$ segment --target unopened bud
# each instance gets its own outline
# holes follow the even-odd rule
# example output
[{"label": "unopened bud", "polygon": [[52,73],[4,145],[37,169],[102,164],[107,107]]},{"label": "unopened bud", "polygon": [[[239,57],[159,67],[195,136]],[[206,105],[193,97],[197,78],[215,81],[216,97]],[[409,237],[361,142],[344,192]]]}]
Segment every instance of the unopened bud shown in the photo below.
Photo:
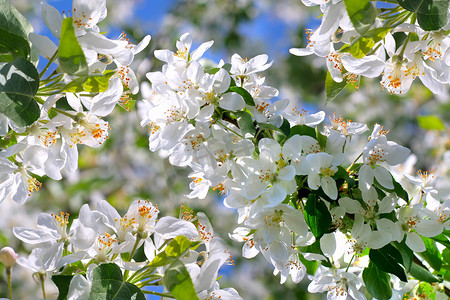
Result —
[{"label": "unopened bud", "polygon": [[0,250],[0,262],[2,262],[5,266],[6,268],[10,268],[15,264],[18,257],[18,254],[10,247],[5,247]]}]

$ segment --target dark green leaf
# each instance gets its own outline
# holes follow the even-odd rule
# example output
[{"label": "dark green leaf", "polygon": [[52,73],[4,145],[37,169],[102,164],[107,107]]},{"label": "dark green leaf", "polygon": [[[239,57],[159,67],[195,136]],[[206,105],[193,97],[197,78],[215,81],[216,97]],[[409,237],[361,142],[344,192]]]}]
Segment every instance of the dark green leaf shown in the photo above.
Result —
[{"label": "dark green leaf", "polygon": [[166,265],[170,264],[186,252],[190,248],[191,244],[187,238],[183,236],[178,236],[168,244],[163,252],[159,253],[149,264],[149,267],[157,267]]},{"label": "dark green leaf", "polygon": [[169,268],[165,271],[163,279],[164,286],[169,290],[174,297],[179,300],[193,300],[198,299],[197,295],[195,291],[193,283],[187,270],[183,263],[177,259],[171,264]]},{"label": "dark green leaf", "polygon": [[427,31],[432,31],[440,29],[447,24],[447,11],[449,4],[449,0],[397,0],[398,3],[404,8],[412,12],[416,13],[418,22],[421,28]]},{"label": "dark green leaf", "polygon": [[371,261],[382,271],[396,275],[399,279],[405,282],[408,281],[404,270],[400,265],[403,261],[402,257],[400,253],[396,248],[389,244],[384,247],[380,249],[371,249],[369,255]]},{"label": "dark green leaf", "polygon": [[324,235],[322,234],[328,233],[331,225],[332,219],[328,209],[324,203],[320,200],[319,200],[315,194],[312,193],[308,195],[308,199],[306,203],[304,212],[305,216],[305,220],[312,232],[314,236],[318,239]]},{"label": "dark green leaf", "polygon": [[363,34],[368,31],[375,21],[376,16],[376,12],[374,7],[369,0],[344,0],[345,5],[350,19],[355,28],[358,33]]},{"label": "dark green leaf", "polygon": [[355,184],[356,183],[354,179],[350,177],[347,171],[343,167],[339,166],[338,167],[338,171],[334,174],[333,179],[338,179],[342,178],[343,179],[347,182],[348,186],[349,189],[353,187]]},{"label": "dark green leaf", "polygon": [[246,104],[251,106],[255,106],[255,103],[252,96],[251,95],[248,91],[241,87],[233,86],[232,85],[229,89],[229,91],[234,92],[242,96]]},{"label": "dark green leaf", "polygon": [[280,125],[280,129],[285,136],[289,136],[290,134],[290,124],[288,120],[283,118],[283,122],[281,126]]},{"label": "dark green leaf", "polygon": [[306,125],[294,125],[290,130],[289,138],[297,134],[300,135],[306,135],[314,138],[315,140],[316,138],[316,134],[315,129]]},{"label": "dark green leaf", "polygon": [[405,269],[408,273],[410,269],[413,261],[414,254],[412,250],[405,244],[405,240],[404,239],[401,243],[395,242],[393,242],[395,246],[400,253],[402,257],[402,264],[405,268]]},{"label": "dark green leaf", "polygon": [[349,83],[345,80],[340,81],[342,82],[335,82],[331,76],[331,74],[327,71],[325,83],[325,87],[327,100],[326,101],[327,103],[332,101],[348,84]]},{"label": "dark green leaf", "polygon": [[61,70],[66,73],[70,75],[78,75],[80,76],[88,74],[88,68],[85,56],[83,50],[79,44],[74,31],[73,24],[73,20],[70,16],[70,18],[65,18],[62,23],[60,43],[58,51],[59,62]]},{"label": "dark green leaf", "polygon": [[101,264],[93,269],[93,278],[91,292],[89,296],[89,300],[124,300],[128,299],[145,300],[145,296],[138,287],[130,283],[123,281],[122,271],[121,271],[120,267],[113,263]]},{"label": "dark green leaf", "polygon": [[58,300],[63,300],[67,299],[70,283],[73,277],[73,275],[54,275],[50,278],[54,282],[58,289]]},{"label": "dark green leaf", "polygon": [[236,112],[232,112],[235,114],[238,124],[243,136],[245,137],[246,133],[250,133],[253,137],[255,135],[256,131],[254,124],[253,126],[253,121],[251,116],[248,112],[242,111],[238,111]]},{"label": "dark green leaf", "polygon": [[9,62],[18,56],[27,58],[30,53],[30,45],[28,39],[28,34],[33,31],[32,27],[26,18],[7,0],[0,0],[0,53],[2,54],[1,61],[5,62]]},{"label": "dark green leaf", "polygon": [[448,248],[450,248],[450,243],[448,239],[445,234],[441,234],[439,235],[438,235],[434,237],[432,237],[432,239],[440,243]]},{"label": "dark green leaf", "polygon": [[393,176],[392,179],[394,187],[394,191],[397,195],[397,196],[401,198],[407,202],[409,203],[409,198],[408,194],[401,185],[401,184],[397,182],[394,178]]},{"label": "dark green leaf", "polygon": [[327,141],[327,137],[320,132],[318,127],[316,127],[315,130],[316,134],[316,138],[319,144],[322,149],[325,149]]},{"label": "dark green leaf", "polygon": [[417,254],[422,258],[429,263],[429,264],[434,270],[439,271],[442,266],[442,256],[434,241],[430,238],[425,237],[421,237],[424,242],[426,249],[426,251]]},{"label": "dark green leaf", "polygon": [[413,262],[409,271],[412,276],[417,279],[421,281],[424,281],[432,283],[433,282],[442,282],[442,278],[440,278],[434,275],[428,270],[418,265],[417,263]]},{"label": "dark green leaf", "polygon": [[369,293],[374,297],[380,300],[386,300],[390,299],[392,295],[392,291],[390,285],[390,277],[387,273],[380,270],[373,262],[369,262],[368,267],[364,269],[362,276],[366,287]]},{"label": "dark green leaf", "polygon": [[281,129],[276,126],[272,124],[262,123],[257,123],[258,127],[264,130],[271,130],[276,131],[284,135],[284,133]]},{"label": "dark green leaf", "polygon": [[427,116],[419,116],[417,117],[419,126],[424,129],[429,130],[441,130],[439,131],[445,130],[445,126],[443,122],[439,117],[433,115],[429,115]]},{"label": "dark green leaf", "polygon": [[3,65],[0,70],[0,112],[7,116],[16,124],[21,127],[27,126],[32,124],[40,117],[40,109],[34,98],[39,86],[39,75],[33,64],[22,58],[16,58],[13,62]]}]

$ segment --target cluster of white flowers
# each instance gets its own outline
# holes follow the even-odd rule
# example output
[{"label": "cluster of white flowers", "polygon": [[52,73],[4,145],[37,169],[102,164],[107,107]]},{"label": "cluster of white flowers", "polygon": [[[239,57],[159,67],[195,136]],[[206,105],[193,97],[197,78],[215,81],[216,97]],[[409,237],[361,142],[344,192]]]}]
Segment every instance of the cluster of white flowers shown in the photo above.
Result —
[{"label": "cluster of white flowers", "polygon": [[358,290],[364,285],[361,276],[369,261],[365,259],[369,249],[377,250],[405,240],[406,246],[415,252],[425,252],[425,244],[421,237],[434,237],[449,229],[448,201],[441,206],[438,191],[431,194],[423,187],[420,200],[410,201],[406,192],[388,171],[389,167],[405,162],[410,153],[408,149],[386,139],[387,132],[377,123],[360,151],[354,149],[363,139],[362,134],[370,129],[365,125],[333,116],[323,132],[317,127],[325,118],[325,112],[309,114],[296,108],[287,112],[288,100],[273,101],[278,92],[275,88],[264,85],[264,77],[259,73],[270,67],[267,55],[260,55],[251,59],[243,59],[237,54],[233,54],[230,65],[221,61],[216,68],[206,69],[202,67],[200,57],[213,43],[204,43],[191,53],[192,42],[189,34],[184,34],[177,43],[178,51],[156,50],[155,56],[166,63],[160,72],[147,73],[152,86],[146,93],[146,99],[140,103],[141,124],[149,128],[150,151],[158,150],[168,156],[171,163],[178,166],[188,166],[193,170],[190,197],[204,198],[211,187],[224,196],[224,205],[238,210],[240,226],[229,236],[234,240],[244,243],[242,252],[244,257],[251,258],[261,252],[273,266],[275,275],[279,273],[283,284],[289,275],[296,284],[306,276],[305,262],[321,260],[322,266],[316,271],[308,290],[312,292],[329,291],[329,298],[351,297],[364,300],[364,294]]},{"label": "cluster of white flowers", "polygon": [[[154,284],[162,279],[171,262],[161,260],[162,256],[172,240],[182,241],[184,239],[196,247],[187,247],[178,253],[178,257],[188,270],[196,292],[203,299],[242,299],[233,288],[221,289],[217,281],[219,269],[226,264],[234,264],[230,252],[221,238],[214,236],[214,231],[207,217],[202,213],[198,213],[196,217],[185,211],[180,219],[168,216],[158,218],[159,209],[149,201],[136,200],[132,203],[123,218],[105,199],[97,202],[97,210],[91,210],[87,204],[83,205],[77,218],[69,222],[69,214],[62,212],[58,214],[41,213],[37,222],[37,228],[14,227],[14,235],[24,242],[35,246],[28,258],[19,257],[17,263],[33,272],[44,276],[48,273],[58,273],[71,265],[77,267],[79,271],[86,271],[88,276],[75,275],[69,284],[68,299],[88,299],[91,292],[94,268],[103,263],[114,263],[122,268],[126,281],[135,284],[141,289],[149,283]],[[146,259],[138,262],[133,259],[137,249],[143,246]],[[81,266],[76,262],[81,262]]]},{"label": "cluster of white flowers", "polygon": [[[316,1],[302,0],[305,5],[310,6],[319,5],[323,14],[320,26],[316,29],[307,29],[308,45],[304,48],[293,48],[289,50],[293,55],[302,56],[314,54],[325,58],[328,70],[334,81],[339,82],[346,80],[357,84],[360,76],[374,78],[382,75],[381,84],[389,93],[400,94],[407,92],[415,78],[419,78],[426,87],[435,94],[443,94],[450,81],[448,76],[449,64],[448,58],[450,41],[446,33],[449,28],[449,23],[438,31],[425,31],[418,25],[416,16],[405,10],[399,5],[393,4],[374,21],[368,33],[361,35],[349,17],[345,2],[339,0],[335,1],[321,0]],[[400,43],[394,39],[393,33],[400,32],[407,34],[406,40]],[[353,52],[350,47],[360,42],[361,49]],[[367,46],[362,44],[368,42]]]},{"label": "cluster of white flowers", "polygon": [[[148,45],[151,36],[147,36],[137,45],[132,45],[124,35],[115,40],[110,39],[101,34],[97,24],[106,17],[106,0],[91,1],[75,0],[71,12],[75,35],[85,55],[89,72],[84,76],[101,76],[108,66],[116,66],[111,71],[107,89],[96,93],[90,93],[82,89],[78,92],[64,92],[64,87],[79,77],[66,74],[52,74],[46,79],[40,79],[40,118],[29,127],[21,127],[0,113],[0,135],[17,142],[5,150],[0,152],[0,202],[7,198],[11,198],[20,204],[24,203],[33,192],[39,190],[41,184],[33,175],[42,176],[46,175],[55,180],[61,179],[64,172],[73,173],[78,167],[78,155],[77,144],[83,144],[92,147],[100,147],[108,137],[109,125],[102,118],[111,113],[116,105],[127,98],[129,92],[136,94],[139,90],[134,72],[129,67],[135,55]],[[60,38],[63,18],[60,12],[50,5],[42,3],[42,18],[56,38]],[[58,47],[48,37],[30,33],[30,40],[41,55],[52,62],[58,53]],[[68,105],[67,109],[58,104],[65,101]]]}]

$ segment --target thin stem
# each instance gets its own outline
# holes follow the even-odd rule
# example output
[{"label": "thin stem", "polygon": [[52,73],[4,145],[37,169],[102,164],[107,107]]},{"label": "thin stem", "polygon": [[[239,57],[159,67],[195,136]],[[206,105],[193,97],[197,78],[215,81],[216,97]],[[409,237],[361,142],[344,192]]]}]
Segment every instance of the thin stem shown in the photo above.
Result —
[{"label": "thin stem", "polygon": [[164,297],[176,299],[175,297],[169,294],[154,292],[155,291],[140,290],[145,294],[150,294],[159,296]]},{"label": "thin stem", "polygon": [[348,265],[345,272],[348,272],[348,270],[353,260],[356,255],[356,252],[355,252],[352,257],[349,263],[348,264]]},{"label": "thin stem", "polygon": [[58,55],[58,51],[55,51],[55,52],[51,58],[49,60],[47,64],[44,68],[42,72],[40,72],[39,77],[40,78],[44,77],[43,76],[50,66],[56,59]]},{"label": "thin stem", "polygon": [[8,280],[9,296],[10,300],[14,299],[13,298],[12,295],[12,291],[11,278],[12,268],[6,268],[7,276]]},{"label": "thin stem", "polygon": [[41,286],[43,295],[43,299],[48,299],[46,298],[45,283],[45,275],[43,274],[39,274],[39,279],[41,283]]},{"label": "thin stem", "polygon": [[[130,254],[129,262],[130,261],[131,261],[135,253],[139,243],[141,240],[140,235],[139,237],[139,233],[136,238],[136,240],[132,250]],[[125,270],[124,275],[124,279],[126,280],[128,279],[129,271],[130,270]]]},{"label": "thin stem", "polygon": [[242,135],[229,128],[225,125],[223,124],[219,121],[217,123],[234,134],[242,138],[244,138]]},{"label": "thin stem", "polygon": [[360,154],[353,162],[347,169],[347,172],[350,170],[363,154],[363,152],[360,153]]},{"label": "thin stem", "polygon": [[142,289],[144,287],[149,283],[155,282],[155,281],[160,278],[153,279],[155,278],[149,278],[149,279],[142,281],[141,281],[134,283],[136,286]]}]

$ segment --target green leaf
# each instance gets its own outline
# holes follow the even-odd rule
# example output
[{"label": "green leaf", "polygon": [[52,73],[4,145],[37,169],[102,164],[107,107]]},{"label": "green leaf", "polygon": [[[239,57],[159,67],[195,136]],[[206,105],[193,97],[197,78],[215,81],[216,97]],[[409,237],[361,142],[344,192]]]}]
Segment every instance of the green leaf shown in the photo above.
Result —
[{"label": "green leaf", "polygon": [[34,65],[28,61],[22,58],[16,58],[13,62],[3,65],[0,69],[0,112],[9,118],[20,127],[28,126],[34,123],[40,116],[40,109],[34,97],[39,87],[39,75]]},{"label": "green leaf", "polygon": [[428,270],[418,265],[417,263],[413,262],[410,269],[409,273],[415,278],[421,281],[424,281],[432,283],[433,282],[442,282],[442,278],[440,278],[434,275]]},{"label": "green leaf", "polygon": [[409,203],[409,196],[405,189],[401,186],[401,184],[396,181],[392,175],[391,174],[394,187],[394,191],[398,197],[402,198],[404,200],[408,203]]},{"label": "green leaf", "polygon": [[402,257],[402,264],[405,268],[406,271],[409,272],[413,261],[414,255],[413,251],[407,246],[405,242],[406,240],[405,238],[401,243],[397,242],[392,242],[400,253]]},{"label": "green leaf", "polygon": [[280,129],[285,136],[289,136],[290,134],[290,124],[288,120],[284,118],[283,117],[283,122],[281,126],[280,125]]},{"label": "green leaf", "polygon": [[318,239],[324,235],[322,234],[328,233],[331,225],[332,219],[328,209],[322,201],[318,199],[316,195],[312,193],[310,193],[307,200],[304,213],[306,222],[310,228],[314,236]]},{"label": "green leaf", "polygon": [[289,138],[297,134],[300,135],[304,135],[312,137],[315,139],[316,139],[316,134],[315,129],[306,125],[294,125],[290,130]]},{"label": "green leaf", "polygon": [[187,238],[183,236],[178,236],[170,242],[166,247],[164,251],[160,253],[149,263],[148,267],[155,267],[164,266],[170,264],[176,260],[182,255],[190,248],[191,244]]},{"label": "green leaf", "polygon": [[447,24],[447,11],[449,4],[449,0],[396,0],[400,5],[407,10],[416,13],[418,22],[421,28],[427,31],[432,31],[440,29]]},{"label": "green leaf", "polygon": [[255,106],[255,102],[254,102],[253,98],[249,92],[243,88],[241,87],[233,86],[229,88],[229,91],[234,92],[242,96],[246,104],[251,106]]},{"label": "green leaf", "polygon": [[434,241],[430,238],[425,237],[421,237],[424,242],[426,249],[426,251],[417,254],[422,258],[429,263],[429,264],[434,270],[439,271],[442,266],[442,256]]},{"label": "green leaf", "polygon": [[233,113],[236,117],[238,124],[244,138],[247,133],[248,133],[252,135],[253,137],[256,133],[256,130],[251,116],[248,112],[242,111],[235,111],[237,112],[233,112]]},{"label": "green leaf", "polygon": [[58,300],[63,300],[67,299],[68,292],[69,290],[70,282],[74,276],[72,275],[53,275],[50,279],[54,282],[58,289]]},{"label": "green leaf", "polygon": [[121,271],[120,267],[113,263],[102,264],[94,268],[92,272],[93,276],[91,291],[89,296],[89,300],[123,300],[127,299],[144,300],[146,299],[144,295],[138,287],[130,283],[123,281],[122,271]]},{"label": "green leaf", "polygon": [[445,130],[445,126],[443,122],[439,117],[433,115],[429,115],[427,116],[419,116],[417,117],[419,126],[424,129],[427,130]]},{"label": "green leaf", "polygon": [[341,50],[343,52],[348,52],[352,54],[356,58],[362,58],[368,53],[372,50],[376,43],[382,40],[391,29],[390,27],[379,27],[381,28],[376,28],[368,31],[362,36],[356,39],[349,45],[345,45]]},{"label": "green leaf", "polygon": [[327,137],[320,132],[317,126],[315,129],[316,134],[316,138],[319,144],[322,149],[325,149],[327,141]]},{"label": "green leaf", "polygon": [[276,131],[284,135],[284,133],[281,128],[278,127],[272,124],[264,123],[257,123],[258,127],[264,130],[271,130]]},{"label": "green leaf", "polygon": [[380,270],[373,262],[369,262],[368,267],[364,269],[362,276],[366,287],[369,293],[375,298],[382,300],[388,300],[392,295],[392,291],[390,285],[390,277],[387,273]]},{"label": "green leaf", "polygon": [[298,253],[300,261],[301,261],[306,268],[307,273],[311,275],[315,275],[319,265],[319,263],[320,262],[312,260],[314,261],[307,260],[299,253]]},{"label": "green leaf", "polygon": [[343,179],[347,182],[349,190],[350,189],[354,186],[355,186],[356,182],[353,178],[350,177],[347,171],[342,167],[337,165],[338,171],[334,174],[333,179],[338,179],[342,178]]},{"label": "green leaf", "polygon": [[335,98],[348,84],[347,80],[343,80],[339,83],[334,81],[329,71],[327,71],[325,83],[325,87],[326,95],[327,98],[326,103],[328,103],[335,99]]},{"label": "green leaf", "polygon": [[177,259],[171,264],[164,274],[163,281],[164,285],[171,293],[176,299],[181,300],[191,300],[199,299],[195,291],[193,283],[187,270],[183,263]]},{"label": "green leaf", "polygon": [[6,62],[10,62],[16,57],[20,57],[27,58],[30,53],[30,46],[27,35],[33,31],[31,24],[28,21],[8,0],[0,0],[0,53],[2,54],[1,61]]},{"label": "green leaf", "polygon": [[60,43],[58,51],[59,62],[61,70],[65,73],[71,75],[77,75],[79,76],[88,74],[88,68],[85,56],[83,50],[79,44],[74,31],[72,17],[68,18],[65,18],[62,23]]},{"label": "green leaf", "polygon": [[77,93],[82,92],[97,93],[106,91],[109,85],[109,80],[114,73],[109,73],[105,75],[95,76],[81,77],[74,80],[67,84],[62,90],[62,92],[68,92]]},{"label": "green leaf", "polygon": [[400,253],[396,248],[389,244],[379,249],[371,249],[369,253],[370,260],[382,271],[396,275],[401,281],[407,282],[407,278],[404,270],[400,264],[403,263],[402,255]]},{"label": "green leaf", "polygon": [[376,16],[376,12],[374,7],[369,0],[344,0],[344,1],[348,15],[357,32],[361,34],[361,35],[368,31],[375,21]]}]

